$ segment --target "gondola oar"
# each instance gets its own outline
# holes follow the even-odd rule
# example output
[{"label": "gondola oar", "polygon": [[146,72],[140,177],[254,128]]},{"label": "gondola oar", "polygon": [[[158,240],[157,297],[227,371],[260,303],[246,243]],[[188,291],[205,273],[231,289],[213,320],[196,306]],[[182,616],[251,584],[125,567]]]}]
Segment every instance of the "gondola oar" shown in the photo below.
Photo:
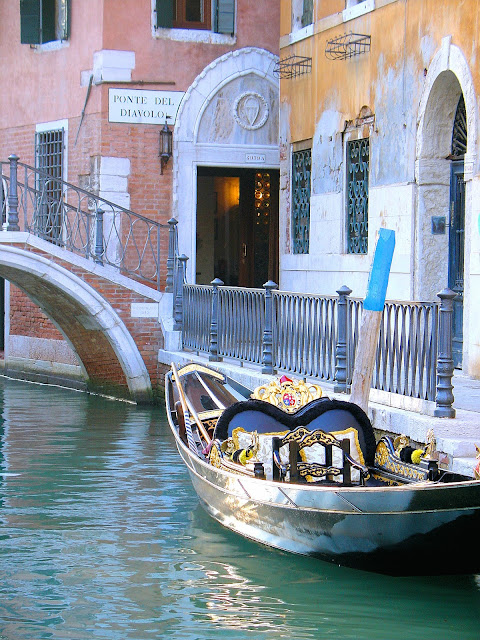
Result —
[{"label": "gondola oar", "polygon": [[395,231],[381,228],[379,234],[369,278],[366,296],[364,300],[362,316],[358,342],[356,350],[350,401],[358,405],[366,412],[368,407],[368,403],[382,316],[395,244]]}]

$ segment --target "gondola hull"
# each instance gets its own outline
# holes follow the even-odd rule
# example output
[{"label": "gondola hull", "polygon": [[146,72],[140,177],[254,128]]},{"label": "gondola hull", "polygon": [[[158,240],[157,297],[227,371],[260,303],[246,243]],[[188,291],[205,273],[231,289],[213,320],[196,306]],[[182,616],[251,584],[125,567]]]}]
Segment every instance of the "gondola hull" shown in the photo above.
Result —
[{"label": "gondola hull", "polygon": [[179,453],[189,472],[193,486],[204,508],[218,522],[242,536],[285,551],[317,557],[340,565],[395,575],[467,574],[480,572],[480,551],[478,545],[478,534],[480,530],[480,481],[466,479],[462,482],[440,483],[426,481],[396,486],[322,486],[272,481],[239,474],[215,466],[193,453],[180,437],[171,413],[166,410]]}]

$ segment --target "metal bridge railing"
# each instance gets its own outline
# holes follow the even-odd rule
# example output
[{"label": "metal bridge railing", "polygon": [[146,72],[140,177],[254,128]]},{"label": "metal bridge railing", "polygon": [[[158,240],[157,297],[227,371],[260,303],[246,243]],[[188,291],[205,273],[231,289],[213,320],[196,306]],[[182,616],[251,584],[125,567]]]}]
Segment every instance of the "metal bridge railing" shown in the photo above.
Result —
[{"label": "metal bridge railing", "polygon": [[169,225],[153,221],[71,184],[50,176],[44,172],[19,162],[17,156],[10,156],[9,162],[0,162],[2,183],[0,191],[0,203],[4,228],[11,230],[23,230],[84,257],[116,268],[122,273],[161,288],[165,274],[160,267],[166,263],[169,246]]},{"label": "metal bridge railing", "polygon": [[[261,366],[264,373],[274,373],[277,369],[303,376],[314,377],[335,382],[335,391],[348,392],[351,384],[363,302],[349,297],[352,291],[345,286],[338,290],[338,297],[274,291],[275,283],[266,283],[264,290],[224,287],[220,280],[215,280],[211,286],[184,284],[177,290],[177,298],[183,296],[183,310],[177,328],[182,330],[184,348],[209,354],[209,359],[215,361],[226,357]],[[436,416],[453,417],[451,386],[453,363],[451,356],[451,303],[455,294],[447,290],[440,293],[441,302],[417,302],[387,301],[383,313],[372,384],[373,388],[405,396],[437,402]]]}]

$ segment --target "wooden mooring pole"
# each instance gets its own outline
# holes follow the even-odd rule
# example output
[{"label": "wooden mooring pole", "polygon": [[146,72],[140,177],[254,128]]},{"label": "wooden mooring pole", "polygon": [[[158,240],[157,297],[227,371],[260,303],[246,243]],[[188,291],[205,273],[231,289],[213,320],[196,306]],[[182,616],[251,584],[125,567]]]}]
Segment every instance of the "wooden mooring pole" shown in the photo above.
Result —
[{"label": "wooden mooring pole", "polygon": [[364,300],[359,336],[355,356],[355,362],[352,381],[350,401],[360,406],[363,410],[367,411],[373,372],[384,305],[395,244],[395,231],[380,229],[372,265],[370,273],[366,296]]}]

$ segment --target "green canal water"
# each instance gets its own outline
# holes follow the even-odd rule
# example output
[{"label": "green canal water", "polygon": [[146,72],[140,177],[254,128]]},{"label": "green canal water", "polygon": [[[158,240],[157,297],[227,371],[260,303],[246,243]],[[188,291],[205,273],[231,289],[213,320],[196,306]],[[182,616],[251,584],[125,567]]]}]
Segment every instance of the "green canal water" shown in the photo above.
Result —
[{"label": "green canal water", "polygon": [[[449,578],[393,578],[349,570],[315,560],[275,551],[245,540],[212,521],[199,506],[187,474],[181,464],[161,409],[143,408],[60,389],[0,379],[0,636],[1,640],[59,639],[140,640],[164,638],[183,640],[303,639],[408,640],[480,639],[480,578],[472,576]],[[430,557],[412,558],[412,563],[429,565]]]}]

